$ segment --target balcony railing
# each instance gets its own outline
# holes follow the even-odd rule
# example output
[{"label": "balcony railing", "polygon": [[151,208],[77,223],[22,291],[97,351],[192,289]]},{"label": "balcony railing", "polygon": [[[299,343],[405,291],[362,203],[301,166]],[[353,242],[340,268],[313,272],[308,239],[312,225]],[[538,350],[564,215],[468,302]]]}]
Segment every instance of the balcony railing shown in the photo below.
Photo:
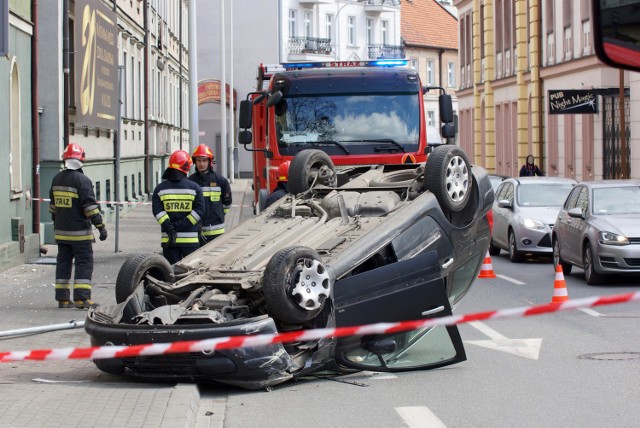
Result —
[{"label": "balcony railing", "polygon": [[397,46],[377,44],[369,44],[368,47],[368,55],[369,59],[401,59],[405,58],[405,52],[403,46]]},{"label": "balcony railing", "polygon": [[399,6],[400,4],[400,0],[366,0],[364,3],[365,6]]},{"label": "balcony railing", "polygon": [[290,37],[289,40],[288,53],[292,54],[311,53],[316,54],[331,55],[332,51],[331,40],[327,38],[297,37]]}]

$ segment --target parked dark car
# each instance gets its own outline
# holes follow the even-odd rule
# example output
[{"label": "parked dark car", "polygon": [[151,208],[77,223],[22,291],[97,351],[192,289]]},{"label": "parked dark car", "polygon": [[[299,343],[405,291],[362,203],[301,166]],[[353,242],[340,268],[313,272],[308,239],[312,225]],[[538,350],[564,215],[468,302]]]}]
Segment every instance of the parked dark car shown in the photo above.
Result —
[{"label": "parked dark car", "polygon": [[[289,170],[289,189],[295,193],[281,199],[272,206],[172,266],[158,254],[141,254],[124,262],[115,284],[117,305],[90,309],[85,327],[95,346],[170,342],[331,327],[340,327],[438,317],[451,314],[451,307],[465,295],[479,271],[489,243],[490,234],[486,217],[493,201],[493,192],[485,170],[471,165],[463,151],[452,144],[436,147],[425,164],[356,167],[337,172],[328,156],[320,150],[304,150],[294,157]],[[438,327],[394,334],[328,339],[210,352],[95,360],[97,367],[106,372],[156,380],[216,381],[251,388],[265,387],[320,370],[351,372],[355,370],[398,371],[436,368],[463,361],[466,357],[457,326]]]},{"label": "parked dark car", "polygon": [[552,256],[551,233],[551,228],[566,197],[577,182],[573,179],[553,177],[520,177],[505,179],[499,186],[495,194],[495,198],[492,210],[493,216],[493,225],[491,243],[489,249],[490,255],[498,255],[502,249],[508,251],[511,262],[519,262],[523,260],[526,254]]},{"label": "parked dark car", "polygon": [[564,274],[570,274],[574,265],[584,269],[586,282],[591,285],[606,283],[606,275],[640,275],[640,180],[604,180],[582,182],[571,191],[558,215],[553,228],[553,254],[554,266],[561,264]]},{"label": "parked dark car", "polygon": [[509,178],[509,176],[498,174],[489,174],[489,178],[493,189],[494,191],[495,192],[500,184],[507,178]]}]

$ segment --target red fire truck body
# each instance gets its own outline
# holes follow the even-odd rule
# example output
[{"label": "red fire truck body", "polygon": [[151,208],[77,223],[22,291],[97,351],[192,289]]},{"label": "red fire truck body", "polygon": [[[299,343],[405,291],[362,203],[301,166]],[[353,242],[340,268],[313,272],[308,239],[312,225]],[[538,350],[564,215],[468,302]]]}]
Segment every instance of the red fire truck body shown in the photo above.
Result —
[{"label": "red fire truck body", "polygon": [[[406,60],[388,61],[345,61],[322,63],[291,63],[279,65],[259,65],[257,91],[248,95],[244,110],[250,109],[252,131],[248,140],[240,141],[245,145],[253,139],[254,188],[256,209],[261,211],[265,198],[277,185],[277,169],[281,163],[291,159],[302,149],[321,149],[329,155],[337,169],[358,166],[425,162],[427,157],[427,137],[423,96],[426,90],[421,85],[418,72],[406,66]],[[243,120],[241,107],[240,127]]]}]

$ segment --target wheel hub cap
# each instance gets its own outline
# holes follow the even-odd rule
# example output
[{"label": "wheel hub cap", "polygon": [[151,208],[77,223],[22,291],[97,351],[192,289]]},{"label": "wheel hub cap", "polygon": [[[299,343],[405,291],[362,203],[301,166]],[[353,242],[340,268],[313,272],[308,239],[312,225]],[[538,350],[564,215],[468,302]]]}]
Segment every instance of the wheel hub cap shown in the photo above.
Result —
[{"label": "wheel hub cap", "polygon": [[454,156],[447,165],[446,177],[446,181],[445,181],[447,193],[452,200],[457,202],[463,200],[468,191],[469,185],[469,172],[463,158],[459,156]]},{"label": "wheel hub cap", "polygon": [[330,295],[330,279],[328,274],[322,263],[316,260],[310,259],[299,260],[297,267],[299,271],[298,279],[292,290],[292,295],[300,297],[298,304],[301,308],[311,311],[320,308],[325,299]]}]

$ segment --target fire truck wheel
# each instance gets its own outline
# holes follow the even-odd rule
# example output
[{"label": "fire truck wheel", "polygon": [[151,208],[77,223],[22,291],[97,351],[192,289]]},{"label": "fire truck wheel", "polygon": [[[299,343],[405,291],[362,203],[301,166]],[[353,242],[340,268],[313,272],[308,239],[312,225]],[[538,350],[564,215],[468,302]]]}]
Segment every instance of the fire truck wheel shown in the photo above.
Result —
[{"label": "fire truck wheel", "polygon": [[310,248],[302,246],[293,246],[281,249],[272,256],[265,269],[263,279],[263,291],[267,312],[275,319],[288,324],[299,324],[313,319],[321,312],[327,299],[331,292],[331,279],[318,253]]},{"label": "fire truck wheel", "polygon": [[473,181],[472,177],[471,166],[465,153],[460,147],[451,145],[443,145],[435,148],[429,156],[425,168],[425,188],[435,195],[441,207],[445,213],[460,212],[465,208],[471,196],[472,185]]},{"label": "fire truck wheel", "polygon": [[313,149],[308,149],[297,152],[290,165],[288,179],[288,189],[290,193],[295,194],[303,193],[310,189],[314,183],[330,187],[335,187],[337,183],[334,164],[328,155],[324,151]]},{"label": "fire truck wheel", "polygon": [[[173,271],[171,266],[167,260],[161,255],[154,253],[141,253],[125,261],[120,270],[117,277],[115,286],[116,302],[121,303],[125,301],[131,294],[135,294],[129,301],[123,311],[123,321],[128,323],[132,322],[134,317],[144,310],[144,289],[147,283],[146,275],[148,275],[158,280],[166,282],[172,282],[173,278]],[[140,289],[139,285],[143,285]]]}]

